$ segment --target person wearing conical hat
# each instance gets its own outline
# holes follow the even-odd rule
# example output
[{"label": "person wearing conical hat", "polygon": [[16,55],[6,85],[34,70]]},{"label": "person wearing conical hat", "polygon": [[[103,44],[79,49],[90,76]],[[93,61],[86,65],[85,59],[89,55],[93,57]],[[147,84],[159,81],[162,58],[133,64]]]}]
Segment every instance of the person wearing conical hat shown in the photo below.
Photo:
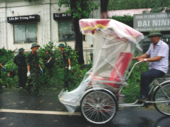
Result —
[{"label": "person wearing conical hat", "polygon": [[31,45],[32,52],[28,55],[27,60],[27,76],[30,77],[31,77],[31,81],[27,87],[26,88],[26,89],[29,93],[32,86],[34,87],[34,94],[37,96],[42,96],[39,92],[39,82],[40,84],[39,77],[39,71],[42,75],[43,71],[39,62],[39,58],[37,52],[37,51],[40,46],[35,43]]},{"label": "person wearing conical hat", "polygon": [[141,95],[138,100],[141,101],[148,99],[149,95],[148,96],[149,90],[149,84],[156,78],[162,77],[163,76],[168,72],[169,64],[169,47],[166,43],[161,40],[161,36],[162,36],[161,32],[157,30],[151,30],[148,36],[152,42],[148,50],[144,55],[137,57],[136,57],[132,59],[144,62],[149,62],[149,70],[143,73],[142,72],[141,79],[141,84],[140,82],[141,88]]},{"label": "person wearing conical hat", "polygon": [[14,61],[14,62],[18,67],[18,74],[19,82],[19,86],[15,87],[18,88],[20,87],[25,88],[26,84],[27,75],[26,77],[27,72],[26,59],[25,55],[24,54],[24,49],[22,48],[19,49],[19,54],[15,56]]}]

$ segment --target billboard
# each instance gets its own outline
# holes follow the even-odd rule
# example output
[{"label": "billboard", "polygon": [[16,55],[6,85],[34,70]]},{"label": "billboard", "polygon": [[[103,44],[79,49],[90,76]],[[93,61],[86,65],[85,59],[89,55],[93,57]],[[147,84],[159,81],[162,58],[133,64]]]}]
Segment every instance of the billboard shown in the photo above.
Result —
[{"label": "billboard", "polygon": [[145,14],[135,14],[133,20],[133,25],[134,29],[135,29],[142,32],[148,32],[152,30],[168,31],[170,31],[170,13],[149,13]]}]

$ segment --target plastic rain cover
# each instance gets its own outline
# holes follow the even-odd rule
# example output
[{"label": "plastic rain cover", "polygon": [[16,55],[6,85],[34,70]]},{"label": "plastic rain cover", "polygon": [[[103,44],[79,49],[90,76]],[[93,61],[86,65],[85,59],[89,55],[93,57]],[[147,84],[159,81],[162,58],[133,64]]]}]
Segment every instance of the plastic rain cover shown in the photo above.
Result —
[{"label": "plastic rain cover", "polygon": [[112,81],[112,83],[106,83],[104,84],[109,85],[114,87],[118,87],[117,85],[122,83],[123,80],[126,73],[126,71],[131,59],[134,51],[136,47],[141,50],[141,49],[138,45],[139,42],[144,38],[143,34],[124,24],[115,20],[105,19],[83,19],[79,21],[80,28],[83,34],[87,35],[88,34],[93,36],[95,40],[94,44],[93,57],[93,65],[92,69],[87,72],[79,86],[74,90],[70,92],[65,92],[64,90],[60,92],[59,97],[60,102],[64,104],[70,113],[73,113],[80,104],[80,102],[83,96],[88,85],[92,83],[92,80],[97,81],[104,81],[102,82]]}]

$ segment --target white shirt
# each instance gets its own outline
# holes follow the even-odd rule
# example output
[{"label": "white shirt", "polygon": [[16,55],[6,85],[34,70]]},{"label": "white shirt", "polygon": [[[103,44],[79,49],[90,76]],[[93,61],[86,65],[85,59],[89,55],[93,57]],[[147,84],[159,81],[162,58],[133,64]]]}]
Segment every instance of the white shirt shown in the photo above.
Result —
[{"label": "white shirt", "polygon": [[147,52],[145,53],[150,56],[150,58],[156,57],[157,56],[161,56],[162,58],[160,61],[152,62],[149,63],[149,69],[154,69],[159,70],[165,73],[167,73],[169,68],[169,47],[166,43],[161,40],[160,40],[155,47],[154,49],[153,46],[155,45],[151,44]]}]

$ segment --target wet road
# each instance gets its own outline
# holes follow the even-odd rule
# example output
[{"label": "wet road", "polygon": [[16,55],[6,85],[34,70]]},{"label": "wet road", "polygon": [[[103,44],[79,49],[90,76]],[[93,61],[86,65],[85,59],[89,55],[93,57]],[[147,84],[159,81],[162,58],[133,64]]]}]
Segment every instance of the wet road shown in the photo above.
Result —
[{"label": "wet road", "polygon": [[68,114],[66,109],[57,99],[58,92],[53,90],[45,89],[47,90],[42,91],[43,95],[42,97],[35,97],[25,92],[25,90],[13,89],[11,90],[7,90],[2,94],[0,94],[0,127],[170,127],[170,117],[167,117],[157,112],[153,106],[148,107],[150,108],[139,107],[121,108],[117,113],[113,120],[109,123],[104,125],[95,125],[90,123],[83,119],[80,115],[80,109],[77,109],[76,114],[72,116]]}]

